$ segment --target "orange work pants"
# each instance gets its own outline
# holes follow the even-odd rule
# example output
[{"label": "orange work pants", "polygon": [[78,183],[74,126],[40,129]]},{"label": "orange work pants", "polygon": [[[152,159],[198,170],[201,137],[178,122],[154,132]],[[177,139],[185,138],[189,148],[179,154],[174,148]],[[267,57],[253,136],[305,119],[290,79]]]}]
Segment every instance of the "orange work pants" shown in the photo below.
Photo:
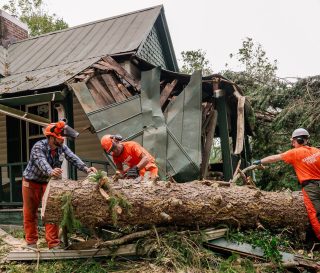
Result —
[{"label": "orange work pants", "polygon": [[306,208],[309,220],[311,224],[313,230],[317,238],[320,240],[320,182],[316,183],[311,183],[306,186],[302,189],[304,199],[304,203]]},{"label": "orange work pants", "polygon": [[[33,182],[23,179],[22,187],[23,205],[23,219],[25,235],[25,239],[28,244],[36,244],[38,239],[38,209],[47,185]],[[59,227],[54,224],[45,224],[45,238],[47,242],[49,248],[59,245],[60,242],[58,234],[59,232]]]},{"label": "orange work pants", "polygon": [[140,176],[144,177],[146,172],[149,172],[149,178],[152,179],[158,177],[158,167],[156,165],[152,164],[148,164],[147,166],[139,171]]}]

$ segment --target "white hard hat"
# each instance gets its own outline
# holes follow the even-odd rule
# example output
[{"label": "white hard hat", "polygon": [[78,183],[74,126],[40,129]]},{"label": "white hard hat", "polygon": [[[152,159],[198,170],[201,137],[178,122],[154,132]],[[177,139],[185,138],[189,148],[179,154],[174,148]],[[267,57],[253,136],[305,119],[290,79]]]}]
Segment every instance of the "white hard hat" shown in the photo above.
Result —
[{"label": "white hard hat", "polygon": [[309,132],[305,129],[303,128],[299,128],[295,130],[294,130],[292,134],[292,138],[298,137],[300,136],[304,136],[308,137],[310,136]]}]

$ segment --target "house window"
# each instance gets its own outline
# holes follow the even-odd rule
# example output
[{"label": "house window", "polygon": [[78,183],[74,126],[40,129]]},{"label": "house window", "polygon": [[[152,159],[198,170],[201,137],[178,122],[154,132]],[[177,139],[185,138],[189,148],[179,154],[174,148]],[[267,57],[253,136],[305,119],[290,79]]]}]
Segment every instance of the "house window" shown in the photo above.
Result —
[{"label": "house window", "polygon": [[[29,158],[29,156],[31,149],[36,142],[44,138],[43,132],[42,130],[42,126],[35,124],[31,123],[27,123],[26,137],[27,141],[27,158]],[[51,109],[49,101],[48,103],[35,104],[26,106],[26,112],[49,119],[50,121],[51,119]]]}]

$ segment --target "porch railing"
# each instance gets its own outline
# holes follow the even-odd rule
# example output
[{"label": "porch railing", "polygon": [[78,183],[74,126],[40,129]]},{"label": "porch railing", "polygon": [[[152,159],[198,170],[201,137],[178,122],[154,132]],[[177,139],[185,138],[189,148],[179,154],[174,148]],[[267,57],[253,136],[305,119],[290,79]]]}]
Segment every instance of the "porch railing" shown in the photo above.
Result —
[{"label": "porch railing", "polygon": [[23,171],[27,164],[26,162],[17,162],[19,163],[14,163],[0,164],[0,196],[1,206],[22,206],[22,175]]},{"label": "porch railing", "polygon": [[[0,164],[0,208],[7,207],[22,207],[22,174],[28,162],[19,162],[17,163],[12,163]],[[85,159],[81,159],[89,166],[93,166],[100,170],[104,170],[108,171],[109,163],[105,161]],[[74,168],[69,168],[69,177],[75,180],[87,177],[86,175],[78,171]]]}]

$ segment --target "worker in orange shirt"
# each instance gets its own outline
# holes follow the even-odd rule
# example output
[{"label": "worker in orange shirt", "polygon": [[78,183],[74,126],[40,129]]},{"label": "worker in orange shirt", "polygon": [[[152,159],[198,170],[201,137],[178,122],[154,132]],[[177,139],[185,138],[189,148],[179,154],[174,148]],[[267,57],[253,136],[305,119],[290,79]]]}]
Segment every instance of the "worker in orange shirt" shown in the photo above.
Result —
[{"label": "worker in orange shirt", "polygon": [[[133,141],[128,141],[122,142],[122,137],[119,135],[104,135],[101,140],[101,144],[103,148],[108,154],[112,155],[113,160],[117,168],[125,177],[130,178],[144,177],[146,172],[149,172],[149,178],[153,179],[154,178],[158,177],[158,167],[156,166],[154,157],[145,149],[138,143]],[[125,170],[124,165],[128,166]]]},{"label": "worker in orange shirt", "polygon": [[308,131],[302,128],[298,128],[292,133],[291,142],[293,148],[283,153],[266,157],[260,160],[254,161],[253,164],[257,165],[276,162],[281,160],[293,166],[299,181],[302,187],[304,202],[311,225],[316,236],[320,241],[320,150],[314,147],[309,146],[309,135]]}]

